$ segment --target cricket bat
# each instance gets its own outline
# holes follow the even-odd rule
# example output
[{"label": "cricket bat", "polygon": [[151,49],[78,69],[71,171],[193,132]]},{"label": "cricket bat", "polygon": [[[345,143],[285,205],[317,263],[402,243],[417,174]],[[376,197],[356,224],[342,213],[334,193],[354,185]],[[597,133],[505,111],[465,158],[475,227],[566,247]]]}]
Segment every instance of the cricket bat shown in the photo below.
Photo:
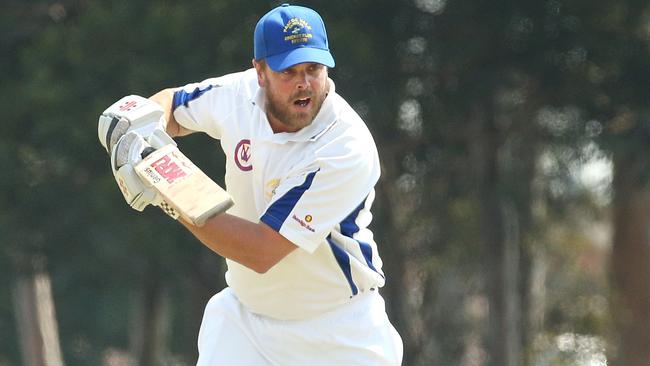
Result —
[{"label": "cricket bat", "polygon": [[[168,144],[158,149],[153,151],[134,167],[135,172],[146,184],[151,186],[161,195],[165,202],[185,220],[197,226],[202,226],[211,217],[224,212],[234,204],[230,195],[202,171],[173,144]],[[161,208],[170,209],[163,204]]]}]

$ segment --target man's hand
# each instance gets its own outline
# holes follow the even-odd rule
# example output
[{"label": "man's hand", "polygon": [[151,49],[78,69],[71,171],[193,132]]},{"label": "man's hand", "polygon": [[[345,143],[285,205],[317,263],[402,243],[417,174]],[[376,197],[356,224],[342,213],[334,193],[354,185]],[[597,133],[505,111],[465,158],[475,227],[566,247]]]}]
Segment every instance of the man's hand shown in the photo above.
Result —
[{"label": "man's hand", "polygon": [[132,132],[128,132],[117,141],[111,154],[111,166],[116,181],[127,203],[134,209],[141,212],[146,206],[150,205],[159,206],[167,214],[176,220],[179,216],[177,212],[167,205],[157,191],[144,184],[135,171],[134,166],[138,164],[144,157],[156,149],[146,142],[138,133]]},{"label": "man's hand", "polygon": [[173,142],[170,137],[166,134],[165,129],[166,123],[162,107],[157,103],[145,98],[135,95],[131,95],[122,98],[108,108],[100,115],[98,123],[98,138],[103,147],[111,154],[114,147],[120,139],[123,136],[128,132],[135,132],[141,136],[151,145],[155,147],[160,147]]}]

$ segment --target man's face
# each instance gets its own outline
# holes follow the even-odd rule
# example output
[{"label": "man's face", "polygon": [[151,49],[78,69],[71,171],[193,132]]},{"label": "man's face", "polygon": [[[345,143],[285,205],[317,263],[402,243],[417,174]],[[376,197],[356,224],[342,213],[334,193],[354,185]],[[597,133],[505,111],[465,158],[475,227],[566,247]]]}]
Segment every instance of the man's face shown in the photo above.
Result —
[{"label": "man's face", "polygon": [[275,72],[267,66],[254,62],[258,75],[258,83],[264,89],[266,98],[266,113],[272,128],[274,132],[295,132],[311,124],[320,110],[329,90],[327,66],[316,63],[303,63],[295,65],[280,72]]}]

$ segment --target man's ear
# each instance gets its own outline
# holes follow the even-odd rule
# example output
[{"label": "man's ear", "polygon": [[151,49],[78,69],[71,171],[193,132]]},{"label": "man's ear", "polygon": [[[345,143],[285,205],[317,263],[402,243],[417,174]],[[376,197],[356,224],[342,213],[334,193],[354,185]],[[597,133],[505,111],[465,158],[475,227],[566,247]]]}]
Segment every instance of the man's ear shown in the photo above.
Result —
[{"label": "man's ear", "polygon": [[257,61],[253,59],[252,62],[253,66],[256,70],[258,82],[258,85],[263,88],[266,84],[266,76],[264,72],[264,70],[266,66],[261,62],[257,62]]}]

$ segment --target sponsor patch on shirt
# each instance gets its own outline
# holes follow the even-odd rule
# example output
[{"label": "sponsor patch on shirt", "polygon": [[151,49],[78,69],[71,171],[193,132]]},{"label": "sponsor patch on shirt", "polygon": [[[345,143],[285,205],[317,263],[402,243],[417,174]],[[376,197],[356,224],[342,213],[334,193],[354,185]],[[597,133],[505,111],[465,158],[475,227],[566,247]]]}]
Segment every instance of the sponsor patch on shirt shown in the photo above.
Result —
[{"label": "sponsor patch on shirt", "polygon": [[312,232],[315,232],[315,229],[308,224],[314,219],[311,215],[306,215],[304,219],[299,218],[296,214],[293,214],[292,218],[296,221],[304,228]]}]

